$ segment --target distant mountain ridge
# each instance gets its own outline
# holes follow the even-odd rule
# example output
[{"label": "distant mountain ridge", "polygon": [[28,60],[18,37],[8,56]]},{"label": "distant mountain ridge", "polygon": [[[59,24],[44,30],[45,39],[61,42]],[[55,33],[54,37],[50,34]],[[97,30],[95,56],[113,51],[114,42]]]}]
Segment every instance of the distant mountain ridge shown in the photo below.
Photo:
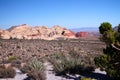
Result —
[{"label": "distant mountain ridge", "polygon": [[71,28],[72,31],[77,32],[81,31],[86,32],[98,32],[99,31],[97,27],[84,27],[82,28]]}]

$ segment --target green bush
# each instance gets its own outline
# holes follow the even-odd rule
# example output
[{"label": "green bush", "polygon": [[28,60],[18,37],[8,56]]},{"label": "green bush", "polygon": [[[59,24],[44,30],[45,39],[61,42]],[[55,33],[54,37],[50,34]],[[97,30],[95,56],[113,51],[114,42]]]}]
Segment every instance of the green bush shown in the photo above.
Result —
[{"label": "green bush", "polygon": [[21,72],[28,73],[27,75],[29,75],[27,76],[34,80],[45,80],[46,79],[45,68],[45,67],[42,62],[41,62],[37,60],[33,60],[33,61],[27,64],[23,67],[24,68],[20,70],[23,71]]},{"label": "green bush", "polygon": [[77,54],[73,56],[72,54],[68,54],[58,53],[59,54],[54,54],[54,55],[50,57],[50,62],[52,63],[54,71],[59,74],[67,74],[65,73],[74,74],[80,74],[86,72],[84,71],[88,71],[91,72],[89,71],[94,70],[90,67],[84,66],[85,65],[81,63],[81,59],[77,57],[79,56],[76,56]]},{"label": "green bush", "polygon": [[4,65],[1,65],[0,68],[0,78],[14,78],[15,74],[16,74],[15,70],[11,67],[10,66],[6,68]]},{"label": "green bush", "polygon": [[67,58],[61,53],[57,53],[59,54],[56,54],[50,57],[49,62],[50,60],[50,62],[53,66],[54,71],[57,73],[63,73],[61,74],[65,73],[66,65],[65,67],[65,62],[63,61],[67,61],[65,59]]}]

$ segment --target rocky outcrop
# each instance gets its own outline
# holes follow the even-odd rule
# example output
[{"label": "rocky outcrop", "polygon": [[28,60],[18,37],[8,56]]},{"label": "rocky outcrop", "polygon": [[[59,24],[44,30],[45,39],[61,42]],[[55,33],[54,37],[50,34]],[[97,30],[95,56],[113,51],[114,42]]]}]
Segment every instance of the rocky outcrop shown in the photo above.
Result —
[{"label": "rocky outcrop", "polygon": [[64,36],[71,37],[75,37],[75,33],[74,32],[70,30],[68,31],[69,30],[64,30],[63,33]]},{"label": "rocky outcrop", "polygon": [[63,28],[59,26],[54,26],[51,28],[49,28],[45,26],[39,26],[31,27],[26,24],[22,24],[24,25],[13,26],[7,30],[2,31],[1,29],[0,33],[0,37],[4,39],[11,39],[9,38],[13,39],[17,38],[15,39],[44,39],[51,40],[56,38],[59,37],[74,38],[75,38],[75,33],[71,31],[66,29],[67,28]]},{"label": "rocky outcrop", "polygon": [[0,38],[5,39],[10,39],[10,32],[6,30],[0,30]]},{"label": "rocky outcrop", "polygon": [[0,37],[2,35],[3,31],[4,30],[0,30]]},{"label": "rocky outcrop", "polygon": [[88,33],[89,32],[77,32],[76,35],[76,37],[87,37]]}]

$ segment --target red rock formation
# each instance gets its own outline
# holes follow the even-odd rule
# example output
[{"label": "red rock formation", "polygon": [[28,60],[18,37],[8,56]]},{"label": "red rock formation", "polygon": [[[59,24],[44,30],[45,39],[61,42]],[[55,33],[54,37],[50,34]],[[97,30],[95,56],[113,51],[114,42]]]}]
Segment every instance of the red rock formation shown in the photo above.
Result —
[{"label": "red rock formation", "polygon": [[76,37],[86,37],[88,34],[88,32],[77,32],[76,35]]},{"label": "red rock formation", "polygon": [[73,36],[75,36],[75,33],[73,31],[69,30],[67,33],[67,31],[63,32],[63,35],[68,37]]}]

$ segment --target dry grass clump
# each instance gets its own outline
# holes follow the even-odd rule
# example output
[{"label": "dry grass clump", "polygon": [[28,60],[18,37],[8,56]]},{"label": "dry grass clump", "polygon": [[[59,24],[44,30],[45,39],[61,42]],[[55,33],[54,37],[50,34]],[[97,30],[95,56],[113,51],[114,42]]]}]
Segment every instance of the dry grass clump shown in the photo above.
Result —
[{"label": "dry grass clump", "polygon": [[79,80],[95,80],[97,79],[87,78],[82,78]]},{"label": "dry grass clump", "polygon": [[45,67],[42,62],[37,60],[33,60],[33,61],[25,65],[21,70],[22,72],[27,73],[27,74],[30,79],[31,80],[46,80]]},{"label": "dry grass clump", "polygon": [[10,66],[6,67],[4,65],[0,65],[0,78],[14,78],[16,73],[14,69],[12,69],[14,68]]},{"label": "dry grass clump", "polygon": [[85,65],[81,60],[80,56],[74,52],[70,52],[70,54],[65,54],[61,53],[55,54],[54,55],[50,57],[49,61],[52,63],[54,71],[58,74],[67,74],[65,73],[74,74],[81,74],[87,72],[91,72],[93,69],[93,67],[89,66],[85,66]]},{"label": "dry grass clump", "polygon": [[21,66],[21,61],[17,58],[19,57],[13,56],[9,56],[7,60],[6,61],[6,62],[11,64],[11,66],[18,68],[22,67]]}]

